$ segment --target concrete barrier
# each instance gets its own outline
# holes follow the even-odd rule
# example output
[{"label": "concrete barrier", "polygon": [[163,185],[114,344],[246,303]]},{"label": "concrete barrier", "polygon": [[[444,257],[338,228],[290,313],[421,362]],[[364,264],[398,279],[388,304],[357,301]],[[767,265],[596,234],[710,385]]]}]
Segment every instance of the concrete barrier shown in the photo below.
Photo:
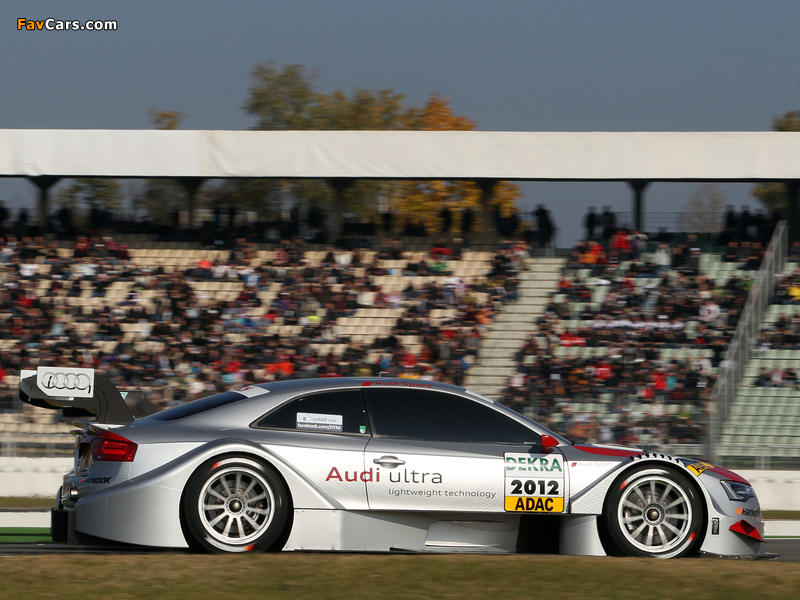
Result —
[{"label": "concrete barrier", "polygon": [[72,468],[74,462],[72,458],[36,458],[0,457],[0,496],[7,497],[11,496],[18,497],[42,496],[54,499],[61,484],[62,476]]},{"label": "concrete barrier", "polygon": [[800,510],[800,471],[758,470],[738,470],[737,472],[748,480],[756,491],[762,510]]}]

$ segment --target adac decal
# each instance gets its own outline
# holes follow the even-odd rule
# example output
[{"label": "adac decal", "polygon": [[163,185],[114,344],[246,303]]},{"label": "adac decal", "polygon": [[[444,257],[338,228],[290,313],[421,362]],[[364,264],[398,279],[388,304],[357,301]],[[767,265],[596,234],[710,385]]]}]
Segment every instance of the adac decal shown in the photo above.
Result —
[{"label": "adac decal", "polygon": [[560,457],[543,458],[545,457],[519,456],[516,457],[505,455],[506,472],[514,471],[525,472],[552,472],[554,471],[563,472],[561,461]]},{"label": "adac decal", "polygon": [[362,387],[380,386],[393,387],[420,388],[432,388],[431,384],[417,382],[411,380],[407,381],[370,381],[362,383]]},{"label": "adac decal", "polygon": [[505,510],[509,512],[541,512],[550,513],[563,512],[564,508],[564,498],[523,497],[505,497]]},{"label": "adac decal", "polygon": [[759,519],[761,514],[760,511],[760,507],[750,508],[738,507],[735,511],[738,515],[754,517],[754,518]]},{"label": "adac decal", "polygon": [[715,466],[705,462],[700,461],[685,466],[688,469],[697,476],[698,476],[706,470],[715,468]]},{"label": "adac decal", "polygon": [[[413,470],[404,469],[388,472],[388,480],[393,483],[420,484],[441,484],[443,480],[441,473],[422,472]],[[380,468],[370,469],[363,471],[351,471],[345,470],[341,473],[337,467],[332,467],[325,480],[327,482],[332,480],[342,482],[355,482],[359,481],[368,483],[381,481],[381,472]]]}]

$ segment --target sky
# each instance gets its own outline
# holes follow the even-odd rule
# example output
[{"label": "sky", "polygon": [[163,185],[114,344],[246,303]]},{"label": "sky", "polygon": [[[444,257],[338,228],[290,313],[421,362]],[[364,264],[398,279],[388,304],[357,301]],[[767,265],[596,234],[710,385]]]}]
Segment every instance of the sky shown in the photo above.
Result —
[{"label": "sky", "polygon": [[[318,73],[318,84],[323,91],[391,88],[405,95],[409,105],[419,106],[434,92],[448,98],[455,114],[471,118],[483,131],[769,131],[773,117],[800,108],[800,34],[800,1],[693,0],[515,1],[440,0],[389,2],[381,0],[302,0],[263,2],[236,0],[139,0],[5,0],[0,7],[0,67],[4,83],[0,98],[0,128],[150,129],[149,109],[186,112],[183,129],[249,129],[255,121],[242,110],[255,63],[302,64]],[[580,223],[588,205],[631,212],[632,192],[624,183],[524,183],[522,207],[527,210],[544,203],[559,229],[557,244],[565,247],[581,236]],[[645,210],[654,213],[678,213],[697,189],[697,184],[653,184],[645,192]],[[18,20],[116,20],[117,31],[17,31]],[[35,207],[35,187],[25,180],[0,180],[0,198],[10,206]],[[757,206],[748,184],[719,185],[730,204]]]}]

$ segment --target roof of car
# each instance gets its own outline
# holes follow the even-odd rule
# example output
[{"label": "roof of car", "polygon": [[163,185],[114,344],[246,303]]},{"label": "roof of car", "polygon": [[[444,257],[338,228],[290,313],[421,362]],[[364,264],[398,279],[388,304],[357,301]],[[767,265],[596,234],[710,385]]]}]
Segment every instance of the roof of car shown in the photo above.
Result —
[{"label": "roof of car", "polygon": [[317,378],[285,380],[258,384],[254,386],[278,393],[300,393],[311,391],[359,387],[382,387],[406,389],[428,389],[460,393],[464,393],[465,388],[444,383],[417,379],[378,377],[354,378],[333,377],[331,378]]}]

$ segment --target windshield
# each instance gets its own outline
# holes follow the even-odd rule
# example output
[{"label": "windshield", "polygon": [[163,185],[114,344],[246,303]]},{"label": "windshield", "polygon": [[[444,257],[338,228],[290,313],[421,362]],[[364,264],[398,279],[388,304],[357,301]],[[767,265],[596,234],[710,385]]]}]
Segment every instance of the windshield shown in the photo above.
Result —
[{"label": "windshield", "polygon": [[533,426],[533,428],[543,434],[551,435],[561,442],[572,444],[573,442],[567,438],[554,432],[546,427],[537,422],[514,410],[492,400],[480,394],[467,389],[465,392],[469,395],[481,399],[494,405],[503,410],[508,411],[528,424]]}]

